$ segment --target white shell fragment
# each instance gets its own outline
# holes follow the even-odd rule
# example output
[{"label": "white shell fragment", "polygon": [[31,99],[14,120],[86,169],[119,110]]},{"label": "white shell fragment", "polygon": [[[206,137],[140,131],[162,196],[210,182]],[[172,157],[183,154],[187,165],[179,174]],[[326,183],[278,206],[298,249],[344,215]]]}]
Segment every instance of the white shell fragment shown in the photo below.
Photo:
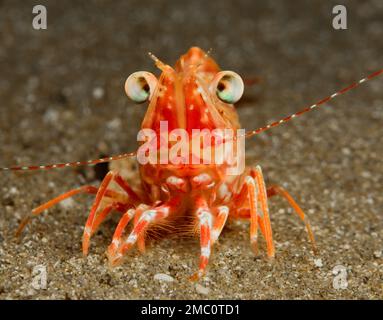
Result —
[{"label": "white shell fragment", "polygon": [[161,273],[159,273],[154,275],[154,280],[162,281],[163,282],[173,282],[174,280],[174,278],[169,275]]},{"label": "white shell fragment", "polygon": [[197,293],[204,295],[208,295],[210,291],[209,288],[207,288],[199,284],[196,284],[195,288],[196,288]]},{"label": "white shell fragment", "polygon": [[320,268],[324,266],[323,265],[322,259],[318,258],[319,259],[314,259],[314,263],[316,267]]}]

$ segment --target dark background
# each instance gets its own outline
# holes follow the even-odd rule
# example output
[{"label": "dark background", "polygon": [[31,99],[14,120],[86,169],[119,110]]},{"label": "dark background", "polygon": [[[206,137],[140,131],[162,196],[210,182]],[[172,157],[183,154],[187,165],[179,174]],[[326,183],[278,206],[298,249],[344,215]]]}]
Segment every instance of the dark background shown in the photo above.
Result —
[{"label": "dark background", "polygon": [[[257,77],[261,82],[247,89],[238,109],[243,127],[252,130],[290,114],[382,68],[383,1],[341,1],[348,8],[348,29],[341,31],[332,29],[332,9],[339,1],[48,1],[2,1],[0,6],[0,165],[39,164],[90,159],[134,150],[136,134],[147,106],[132,104],[125,95],[122,85],[129,74],[140,69],[158,73],[147,54],[150,50],[170,65],[193,45],[212,50],[212,55],[223,69],[234,70],[245,77]],[[74,202],[51,210],[34,221],[27,229],[19,244],[12,235],[21,218],[33,207],[66,190],[88,183],[98,183],[94,169],[64,170],[18,175],[1,172],[0,219],[0,297],[7,298],[353,298],[382,298],[383,175],[382,162],[383,106],[382,79],[378,78],[331,102],[325,107],[247,141],[247,165],[262,165],[267,183],[281,183],[294,195],[310,217],[321,251],[318,257],[313,256],[302,225],[282,200],[271,199],[271,213],[277,252],[275,261],[267,261],[264,253],[258,260],[253,257],[248,244],[248,226],[243,223],[229,225],[214,253],[207,278],[200,284],[210,290],[208,295],[201,295],[187,279],[197,267],[199,250],[197,241],[166,239],[152,246],[144,257],[135,254],[120,268],[108,271],[104,253],[113,233],[115,221],[107,222],[94,238],[89,259],[83,259],[80,250],[81,235],[92,199],[80,197]],[[44,263],[48,269],[48,290],[37,291],[30,288],[33,266]],[[36,4],[46,5],[48,12],[48,30],[37,31],[32,28],[32,7]],[[348,289],[336,291],[332,285],[334,267],[339,264],[348,267]],[[155,273],[166,273],[175,278],[174,283],[162,284],[152,279]]]}]

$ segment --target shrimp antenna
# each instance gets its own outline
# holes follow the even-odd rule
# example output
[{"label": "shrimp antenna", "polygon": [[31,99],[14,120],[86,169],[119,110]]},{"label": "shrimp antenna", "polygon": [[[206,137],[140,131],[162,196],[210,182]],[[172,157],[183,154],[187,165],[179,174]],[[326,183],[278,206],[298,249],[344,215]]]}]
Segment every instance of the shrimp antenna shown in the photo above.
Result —
[{"label": "shrimp antenna", "polygon": [[55,168],[73,167],[86,166],[95,165],[100,163],[111,162],[109,161],[119,160],[130,157],[135,156],[137,152],[132,152],[130,153],[126,153],[119,155],[102,158],[97,159],[93,160],[82,161],[63,163],[51,164],[47,165],[29,166],[20,166],[6,167],[0,168],[0,171],[23,171],[40,170],[57,169]]},{"label": "shrimp antenna", "polygon": [[[338,91],[331,95],[300,111],[295,113],[280,120],[276,121],[258,129],[247,132],[244,136],[247,138],[255,135],[287,122],[290,120],[319,107],[338,96],[343,94],[370,80],[383,74],[383,69],[381,69],[339,91]],[[40,170],[44,170],[68,167],[74,167],[94,165],[101,163],[109,162],[123,159],[135,156],[137,152],[126,153],[119,155],[113,156],[92,160],[82,161],[63,163],[52,164],[48,165],[28,166],[20,166],[6,167],[0,168],[0,171],[21,171]],[[158,63],[162,63],[154,55],[150,56]]]},{"label": "shrimp antenna", "polygon": [[245,135],[246,138],[250,137],[270,129],[276,127],[293,119],[303,114],[313,110],[323,105],[327,102],[333,99],[338,96],[343,94],[374,78],[377,77],[383,73],[383,68],[358,81],[341,90],[336,92],[329,96],[323,99],[304,109],[286,117],[278,121],[276,121],[258,129],[247,132]]},{"label": "shrimp antenna", "polygon": [[204,63],[210,56],[213,50],[212,48],[208,48],[210,49],[206,52],[205,53],[203,57],[203,60],[196,65],[195,64],[195,69],[197,69],[204,64]]},{"label": "shrimp antenna", "polygon": [[148,52],[149,57],[154,61],[157,67],[158,68],[163,71],[167,68],[171,67],[169,66],[163,62],[152,53],[150,52]]},{"label": "shrimp antenna", "polygon": [[205,54],[205,59],[206,59],[211,56],[212,52],[213,52],[213,48],[211,48],[213,47],[209,48],[207,52]]},{"label": "shrimp antenna", "polygon": [[[21,166],[4,167],[0,167],[0,171],[21,171],[44,170],[55,169],[67,167],[72,167],[89,166],[113,161],[131,157],[135,156],[137,152],[135,150],[134,152],[126,153],[114,156],[111,156],[92,160],[71,162],[64,163],[60,163],[45,165]],[[162,70],[166,68],[167,66],[153,54],[150,51],[148,54],[150,58],[154,60],[156,64],[156,66]]]}]

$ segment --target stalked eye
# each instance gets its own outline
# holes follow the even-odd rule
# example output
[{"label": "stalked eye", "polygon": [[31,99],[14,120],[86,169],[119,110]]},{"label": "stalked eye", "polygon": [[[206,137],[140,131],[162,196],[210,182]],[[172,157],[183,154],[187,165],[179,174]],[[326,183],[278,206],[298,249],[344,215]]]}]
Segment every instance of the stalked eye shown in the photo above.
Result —
[{"label": "stalked eye", "polygon": [[211,90],[216,94],[219,99],[226,103],[231,104],[236,103],[241,97],[243,93],[244,89],[244,85],[243,81],[240,76],[236,73],[232,71],[222,71],[217,73],[214,78],[212,84]]},{"label": "stalked eye", "polygon": [[134,102],[141,103],[151,99],[152,96],[157,85],[157,79],[152,73],[143,71],[137,71],[139,72],[132,73],[127,79],[125,83],[125,91],[128,97],[134,101]]}]

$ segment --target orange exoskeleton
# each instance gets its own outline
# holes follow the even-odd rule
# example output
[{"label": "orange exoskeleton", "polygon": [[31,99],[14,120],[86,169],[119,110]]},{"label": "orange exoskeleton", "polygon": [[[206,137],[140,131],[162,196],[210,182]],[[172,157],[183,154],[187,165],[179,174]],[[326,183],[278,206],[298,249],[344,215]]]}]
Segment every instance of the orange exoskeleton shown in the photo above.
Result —
[{"label": "orange exoskeleton", "polygon": [[[119,264],[128,250],[137,245],[140,250],[144,251],[147,232],[159,225],[185,225],[185,220],[190,224],[189,228],[200,238],[200,259],[198,271],[192,277],[195,281],[204,275],[214,244],[219,237],[228,219],[247,219],[250,223],[249,239],[252,249],[257,253],[258,230],[265,237],[268,257],[274,257],[275,253],[267,199],[275,195],[284,197],[304,223],[315,252],[316,248],[314,237],[306,215],[287,191],[277,185],[266,187],[260,166],[248,168],[237,174],[227,174],[230,165],[224,155],[221,163],[138,163],[141,182],[139,189],[132,188],[118,171],[110,171],[104,178],[99,187],[87,186],[72,190],[36,208],[32,212],[21,224],[18,233],[22,230],[31,217],[38,215],[45,210],[63,200],[80,193],[87,193],[96,195],[85,226],[83,237],[83,254],[87,255],[91,237],[102,223],[114,210],[122,214],[106,254],[111,265]],[[234,105],[240,98],[243,92],[243,82],[239,75],[231,71],[221,71],[213,59],[197,47],[193,47],[178,60],[174,68],[162,62],[153,55],[151,56],[162,73],[158,79],[152,73],[140,71],[132,74],[125,83],[125,89],[128,96],[136,102],[150,102],[141,127],[152,131],[160,136],[161,122],[166,122],[168,132],[180,128],[189,135],[193,135],[193,129],[207,130],[230,129],[237,133],[240,128],[238,117]],[[249,137],[288,121],[323,104],[333,98],[382,73],[381,70],[295,114],[256,130],[250,131],[242,136]],[[2,170],[22,170],[45,169],[94,164],[116,160],[134,156],[135,152],[117,156],[94,160],[43,166],[2,168]],[[209,147],[216,152],[219,147],[215,144]],[[119,186],[119,190],[111,187],[112,183]],[[239,143],[234,139],[235,146]],[[161,147],[156,157],[161,153]],[[186,156],[194,157],[191,153]]]}]

